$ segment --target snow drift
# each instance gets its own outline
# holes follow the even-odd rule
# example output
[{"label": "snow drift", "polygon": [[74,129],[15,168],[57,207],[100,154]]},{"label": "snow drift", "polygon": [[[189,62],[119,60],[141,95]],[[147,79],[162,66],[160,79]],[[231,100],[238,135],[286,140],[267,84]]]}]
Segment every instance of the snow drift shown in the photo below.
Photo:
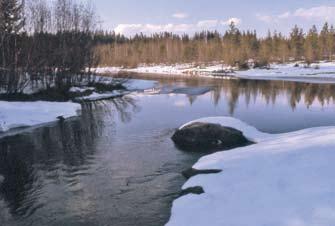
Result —
[{"label": "snow drift", "polygon": [[237,129],[243,132],[245,136],[257,144],[224,152],[219,152],[202,158],[192,167],[199,170],[212,169],[222,170],[221,174],[199,175],[192,178],[184,185],[183,189],[200,186],[204,189],[205,193],[200,195],[186,195],[174,201],[172,209],[172,214],[167,226],[204,226],[208,225],[215,226],[234,226],[257,225],[286,226],[324,226],[335,225],[335,182],[332,175],[335,169],[335,127],[324,127],[307,129],[295,132],[274,135],[263,133],[252,127],[234,118],[218,117],[195,120],[199,122],[217,123]]},{"label": "snow drift", "polygon": [[14,102],[0,101],[0,132],[5,132],[11,129],[15,128],[33,126],[59,120],[56,118],[62,116],[64,119],[76,116],[80,113],[81,105],[76,103],[68,102],[47,102],[43,101],[31,102]]}]

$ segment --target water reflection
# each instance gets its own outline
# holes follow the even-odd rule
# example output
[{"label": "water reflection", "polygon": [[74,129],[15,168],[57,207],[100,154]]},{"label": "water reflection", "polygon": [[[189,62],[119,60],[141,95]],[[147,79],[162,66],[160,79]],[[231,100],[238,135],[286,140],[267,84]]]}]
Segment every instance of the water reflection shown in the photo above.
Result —
[{"label": "water reflection", "polygon": [[[96,143],[103,134],[106,126],[112,127],[114,122],[114,117],[118,116],[122,121],[127,122],[131,121],[132,113],[139,110],[135,100],[130,96],[108,101],[85,103],[83,106],[82,116],[78,119],[69,121],[64,123],[60,122],[55,125],[36,129],[31,132],[19,135],[4,138],[0,140],[0,174],[3,179],[0,183],[0,207],[6,206],[0,213],[1,224],[10,225],[12,221],[20,222],[24,225],[35,224],[37,220],[39,225],[46,225],[53,216],[57,216],[62,212],[72,211],[75,216],[76,208],[78,216],[82,216],[85,208],[91,208],[85,197],[84,186],[82,177],[87,176],[94,173],[96,161],[95,155],[98,150],[96,148]],[[50,218],[44,218],[45,222],[41,222],[37,214],[33,214],[40,209],[44,209],[43,214],[49,215]],[[56,202],[59,209],[55,208],[49,209],[52,201]],[[7,209],[11,217],[5,217],[4,210]],[[69,199],[69,203],[63,203],[61,200]],[[59,188],[65,188],[61,193]]]},{"label": "water reflection", "polygon": [[258,98],[262,98],[265,104],[269,105],[270,104],[275,105],[278,97],[286,96],[290,107],[293,111],[299,103],[303,103],[307,108],[316,102],[320,103],[322,107],[327,103],[334,102],[335,92],[335,86],[330,84],[319,84],[297,83],[292,82],[270,81],[244,80],[230,80],[232,81],[222,82],[214,89],[213,96],[214,104],[217,105],[223,95],[227,96],[229,100],[230,113],[233,114],[237,104],[237,101],[242,97],[248,106],[253,99],[254,101]]},{"label": "water reflection", "polygon": [[[253,103],[258,99],[262,99],[264,104],[269,105],[275,105],[278,98],[281,102],[283,97],[287,98],[287,103],[293,111],[295,110],[298,104],[303,104],[308,108],[315,103],[319,104],[323,106],[330,103],[334,103],[335,93],[335,84],[320,84],[283,81],[268,81],[258,80],[236,79],[228,80],[220,79],[192,78],[185,79],[175,78],[170,78],[166,76],[158,78],[161,86],[170,86],[201,87],[209,86],[212,87],[212,101],[215,106],[219,104],[223,97],[228,99],[229,111],[231,115],[233,115],[237,106],[239,101],[243,100],[247,106]],[[189,103],[192,104],[196,102],[198,96],[192,95],[188,95]],[[142,78],[150,78],[147,74]]]}]

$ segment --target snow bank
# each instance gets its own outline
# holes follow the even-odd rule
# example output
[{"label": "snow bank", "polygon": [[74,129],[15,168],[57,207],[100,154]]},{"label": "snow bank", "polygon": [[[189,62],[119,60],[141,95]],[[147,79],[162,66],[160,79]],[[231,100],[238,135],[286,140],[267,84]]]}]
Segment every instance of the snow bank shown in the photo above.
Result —
[{"label": "snow bank", "polygon": [[74,93],[83,93],[87,91],[93,91],[96,89],[93,87],[71,87],[69,90],[69,92]]},{"label": "snow bank", "polygon": [[121,67],[99,67],[101,68],[97,68],[93,69],[93,71],[99,74],[115,74],[119,73],[122,69]]},{"label": "snow bank", "polygon": [[294,66],[298,63],[283,64],[274,64],[270,65],[270,69],[252,69],[244,71],[237,71],[236,76],[240,78],[265,79],[266,80],[277,80],[300,81],[320,83],[335,83],[335,62],[322,62],[317,64],[312,64],[308,67],[301,63],[300,63],[298,67]]},{"label": "snow bank", "polygon": [[118,91],[114,91],[112,92],[98,93],[94,92],[90,95],[76,98],[75,100],[78,101],[95,101],[109,99],[123,96],[124,95],[129,93],[127,92]]},{"label": "snow bank", "polygon": [[260,132],[256,129],[236,119],[223,117],[201,119],[196,121],[217,123],[235,128],[242,131],[248,138],[259,143],[253,145],[224,152],[220,152],[203,157],[193,167],[197,169],[221,169],[223,173],[207,175],[199,175],[192,178],[183,186],[183,189],[196,186],[202,186],[205,192],[201,195],[190,195],[184,196],[174,201],[170,220],[166,226],[204,226],[208,225],[217,226],[269,225],[274,226],[324,226],[335,225],[335,182],[333,178],[335,155],[335,127],[312,128],[290,133],[272,135]]},{"label": "snow bank", "polygon": [[247,70],[236,70],[236,68],[219,63],[213,62],[212,64],[205,66],[197,66],[194,64],[159,65],[142,65],[136,68],[131,69],[117,68],[113,67],[109,68],[98,68],[97,73],[103,73],[114,72],[112,73],[125,72],[142,73],[166,75],[176,75],[214,77],[218,78],[218,77],[227,79],[236,78],[272,80],[280,80],[322,83],[335,83],[335,62],[321,62],[317,64],[313,64],[307,67],[302,63],[298,61],[299,67],[294,66],[298,63],[280,64],[271,64],[269,69],[261,69],[259,68]]},{"label": "snow bank", "polygon": [[208,66],[197,66],[194,64],[184,64],[166,65],[162,64],[158,65],[140,65],[139,67],[127,69],[128,68],[121,68],[109,67],[99,68],[95,69],[97,73],[105,74],[109,73],[113,74],[121,72],[136,73],[140,73],[166,75],[176,75],[193,76],[193,75],[210,77],[211,76],[219,76],[223,77],[228,75],[233,72],[233,67],[223,65],[218,63],[214,63]]},{"label": "snow bank", "polygon": [[81,109],[81,105],[76,103],[68,102],[46,102],[42,101],[34,102],[12,102],[0,101],[0,132],[5,132],[11,129],[20,127],[35,126],[41,124],[58,120],[57,117],[61,116],[65,118],[73,117],[78,115]]}]

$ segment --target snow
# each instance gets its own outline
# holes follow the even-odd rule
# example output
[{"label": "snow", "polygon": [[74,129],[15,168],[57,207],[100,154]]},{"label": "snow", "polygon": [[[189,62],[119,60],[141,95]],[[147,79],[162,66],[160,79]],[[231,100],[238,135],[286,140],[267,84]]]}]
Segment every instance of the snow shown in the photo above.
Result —
[{"label": "snow", "polygon": [[335,225],[335,182],[333,178],[335,155],[335,127],[324,127],[307,129],[299,131],[281,134],[271,134],[263,133],[252,127],[234,118],[220,117],[200,119],[195,121],[216,123],[235,128],[243,132],[245,136],[257,144],[228,151],[215,153],[201,158],[193,167],[197,169],[221,169],[222,173],[196,176],[187,181],[183,189],[201,185],[206,193],[199,195],[186,195],[174,201],[172,209],[172,214],[167,226],[204,226],[208,225],[215,226],[236,226],[255,225],[288,226],[324,226]]},{"label": "snow", "polygon": [[[306,67],[301,63],[297,62],[297,63],[283,64],[271,64],[269,69],[261,69],[257,68],[244,71],[236,71],[236,76],[240,78],[258,79],[273,80],[303,81],[307,82],[326,83],[335,83],[335,62],[321,62],[317,64],[311,64],[310,67]],[[299,67],[294,66],[298,63]]]},{"label": "snow", "polygon": [[69,90],[69,92],[74,93],[83,93],[87,91],[93,91],[96,89],[93,87],[71,87]]},{"label": "snow", "polygon": [[[194,76],[204,76],[208,77],[221,76],[221,77],[231,73],[233,68],[216,62],[214,62],[208,66],[198,66],[194,63],[184,64],[164,65],[166,64],[152,65],[141,65],[135,68],[127,68],[119,67],[121,68],[109,67],[99,68],[95,69],[96,72],[101,74],[125,72],[132,73],[140,73],[166,75]],[[226,78],[228,77],[223,77]]]},{"label": "snow", "polygon": [[14,102],[0,101],[0,132],[5,132],[11,129],[22,127],[34,126],[58,120],[57,117],[61,116],[65,118],[69,118],[78,115],[81,109],[81,105],[76,103],[68,102],[47,102],[43,101],[31,102]]},{"label": "snow", "polygon": [[122,96],[126,94],[128,94],[128,92],[117,91],[114,91],[110,92],[100,93],[94,92],[90,95],[76,98],[75,100],[78,101],[95,101],[109,99],[118,97]]},{"label": "snow", "polygon": [[122,68],[120,67],[99,67],[101,68],[96,68],[92,70],[98,74],[116,74],[120,72]]},{"label": "snow", "polygon": [[[117,73],[121,72],[138,73],[158,74],[163,75],[190,76],[194,76],[211,77],[227,79],[238,78],[269,80],[281,80],[302,82],[321,83],[335,83],[335,62],[323,62],[312,64],[308,68],[301,62],[297,62],[285,64],[271,64],[269,69],[264,69],[258,68],[246,70],[237,70],[236,68],[225,65],[219,62],[213,62],[207,65],[198,66],[194,63],[184,64],[166,65],[162,64],[158,65],[140,65],[140,67],[128,69],[120,67],[108,67],[95,69],[99,73]],[[298,63],[300,67],[294,67]]]}]

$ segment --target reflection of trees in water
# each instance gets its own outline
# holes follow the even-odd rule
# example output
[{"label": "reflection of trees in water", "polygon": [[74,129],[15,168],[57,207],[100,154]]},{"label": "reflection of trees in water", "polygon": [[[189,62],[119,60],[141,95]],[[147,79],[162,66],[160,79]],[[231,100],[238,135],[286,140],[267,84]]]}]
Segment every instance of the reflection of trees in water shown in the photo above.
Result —
[{"label": "reflection of trees in water", "polygon": [[[220,79],[212,79],[197,77],[192,78],[172,77],[163,76],[159,78],[155,78],[162,84],[167,85],[174,85],[178,84],[182,86],[192,87],[207,86],[213,86],[212,98],[215,105],[218,105],[223,96],[227,99],[229,107],[229,112],[233,114],[237,105],[237,102],[243,98],[247,106],[253,101],[255,102],[258,98],[262,98],[266,104],[275,104],[277,99],[280,95],[282,97],[284,96],[288,98],[288,103],[291,107],[294,110],[298,104],[303,104],[307,107],[309,107],[316,101],[323,105],[335,100],[335,85],[329,84],[316,84],[295,82],[283,81],[267,81],[257,80],[235,79],[230,80]],[[193,103],[196,101],[196,98],[192,97],[189,102]],[[151,78],[146,75],[143,75],[143,78]]]},{"label": "reflection of trees in water", "polygon": [[40,196],[43,195],[44,187],[51,183],[59,184],[63,180],[68,180],[68,182],[75,183],[77,178],[78,172],[82,173],[89,172],[90,168],[94,163],[95,147],[98,138],[102,135],[104,128],[106,122],[113,123],[113,119],[117,114],[123,122],[131,121],[132,112],[138,110],[135,100],[128,96],[126,97],[100,102],[83,103],[82,117],[51,126],[36,129],[30,133],[23,134],[4,138],[0,140],[0,175],[4,176],[3,184],[0,181],[0,196],[6,203],[13,217],[28,217],[44,205],[41,200]]},{"label": "reflection of trees in water", "polygon": [[[183,86],[193,87],[206,86],[213,86],[212,98],[215,105],[218,105],[223,95],[227,100],[230,114],[234,114],[238,101],[242,101],[244,100],[247,106],[259,99],[263,99],[266,104],[275,104],[278,98],[286,97],[288,105],[294,110],[295,110],[298,104],[303,104],[308,108],[317,101],[323,106],[335,100],[335,85],[329,84],[316,84],[282,81],[267,81],[257,80],[235,79],[230,80],[201,78],[197,77],[191,78],[183,78],[179,76],[172,78],[165,76],[163,76],[157,79],[161,84],[168,85],[174,85],[179,84]],[[191,103],[195,102],[197,98],[191,97],[189,99]],[[146,74],[143,78],[149,78]]]},{"label": "reflection of trees in water", "polygon": [[[240,80],[235,81],[230,81],[226,83],[221,86],[221,92],[225,93],[229,98],[229,102],[234,103],[238,101],[239,97],[245,97],[246,103],[250,102],[250,99],[263,98],[267,104],[275,104],[278,97],[281,96],[288,98],[288,103],[291,107],[294,110],[298,104],[303,104],[307,107],[310,107],[313,103],[318,102],[323,106],[327,103],[334,101],[335,95],[335,86],[330,84],[318,84],[298,83],[294,82],[272,81],[262,81]],[[233,105],[230,104],[232,112],[234,111]]]},{"label": "reflection of trees in water", "polygon": [[244,100],[247,106],[250,105],[250,101],[255,101],[260,98],[264,100],[267,105],[276,103],[278,97],[287,97],[287,102],[294,111],[298,104],[304,104],[307,108],[317,101],[323,106],[328,103],[335,100],[335,85],[329,84],[313,84],[292,82],[276,81],[239,80],[230,80],[228,81],[217,81],[217,83],[212,94],[214,104],[218,104],[223,94],[227,99],[230,113],[233,114],[237,105],[238,101]]}]

